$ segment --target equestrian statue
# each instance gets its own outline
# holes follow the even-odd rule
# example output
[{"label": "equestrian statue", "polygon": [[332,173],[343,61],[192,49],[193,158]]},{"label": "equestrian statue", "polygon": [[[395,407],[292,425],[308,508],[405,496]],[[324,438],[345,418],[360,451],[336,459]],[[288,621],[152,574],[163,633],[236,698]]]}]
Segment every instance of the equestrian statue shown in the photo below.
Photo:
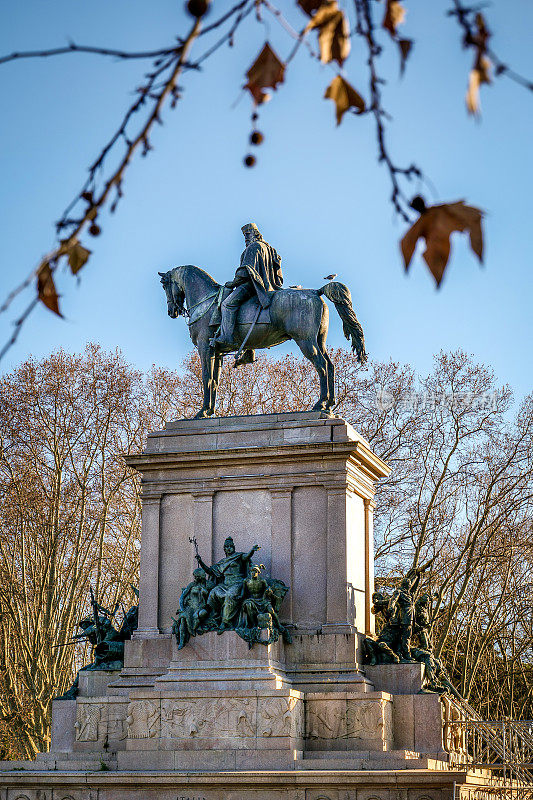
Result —
[{"label": "equestrian statue", "polygon": [[213,415],[219,378],[224,355],[235,352],[235,367],[255,361],[255,349],[269,348],[292,339],[315,367],[320,380],[320,397],[313,409],[331,414],[335,400],[334,387],[334,367],[325,347],[330,313],[322,295],[333,302],[342,321],[345,337],[350,340],[358,362],[362,365],[367,359],[362,328],[354,312],[348,287],[339,282],[330,281],[319,289],[283,288],[281,258],[275,249],[265,241],[254,222],[242,226],[246,245],[234,278],[223,286],[217,283],[201,268],[191,265],[179,266],[159,274],[166,294],[168,315],[172,318],[187,316],[191,340],[198,350],[202,367],[203,404],[195,419]]}]

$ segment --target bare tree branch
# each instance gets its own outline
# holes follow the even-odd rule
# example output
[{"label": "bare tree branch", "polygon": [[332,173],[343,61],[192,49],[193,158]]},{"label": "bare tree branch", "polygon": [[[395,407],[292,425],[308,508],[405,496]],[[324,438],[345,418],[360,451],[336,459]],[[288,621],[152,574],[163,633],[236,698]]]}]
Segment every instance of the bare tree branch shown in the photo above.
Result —
[{"label": "bare tree branch", "polygon": [[43,50],[24,51],[16,52],[0,57],[0,65],[14,61],[24,59],[44,58],[73,53],[85,53],[115,57],[118,59],[150,59],[169,55],[176,51],[181,45],[181,43],[172,48],[134,52],[94,46],[80,45],[72,42],[65,46]]},{"label": "bare tree branch", "polygon": [[[54,249],[41,259],[37,266],[8,296],[0,308],[0,313],[5,312],[19,293],[30,286],[44,269],[49,269],[53,287],[53,276],[64,257],[68,257],[83,230],[90,226],[90,232],[94,235],[100,234],[100,228],[95,221],[99,212],[106,204],[112,191],[116,193],[109,210],[113,213],[122,195],[122,182],[132,157],[138,148],[142,146],[142,155],[146,155],[151,150],[150,135],[156,122],[162,125],[161,112],[166,101],[171,98],[171,108],[175,107],[180,95],[177,80],[183,70],[199,69],[201,63],[226,42],[231,42],[239,23],[254,8],[255,0],[242,0],[201,31],[201,19],[196,19],[185,39],[178,38],[178,45],[152,52],[156,57],[151,71],[147,73],[145,83],[137,89],[137,98],[127,111],[118,128],[89,168],[89,174],[80,191],[66,208],[56,225],[57,232],[64,237]],[[233,18],[234,22],[227,32],[194,63],[187,62],[188,52],[196,39],[217,29]],[[36,296],[14,323],[14,331],[0,351],[0,361],[16,341],[24,324],[38,304]],[[125,147],[121,160],[99,190],[96,185],[108,157],[117,143],[122,141]],[[128,126],[136,114],[151,102],[150,110],[141,128],[133,135],[128,134]],[[79,50],[79,45],[53,51],[35,51],[34,57],[51,55]],[[86,203],[85,207],[78,216],[70,217],[71,213],[81,201]],[[103,54],[100,48],[89,48],[90,52],[97,52],[105,55],[118,54],[123,51],[107,51]],[[147,51],[137,57],[152,57]]]},{"label": "bare tree branch", "polygon": [[396,211],[406,222],[410,221],[409,210],[409,201],[402,188],[399,178],[403,177],[409,180],[414,177],[422,178],[423,173],[414,163],[407,167],[400,167],[394,163],[387,146],[385,135],[385,120],[389,117],[383,107],[381,87],[385,81],[378,75],[376,61],[381,54],[382,49],[375,39],[375,25],[372,14],[372,0],[354,0],[357,18],[357,33],[366,40],[368,54],[367,63],[369,69],[370,113],[374,116],[378,149],[378,162],[386,165],[392,185],[390,200]]},{"label": "bare tree branch", "polygon": [[[302,42],[317,59],[303,30],[300,34],[269,0],[241,0],[200,31],[200,23],[197,19],[186,38],[177,37],[171,46],[152,50],[131,51],[70,43],[62,47],[16,52],[0,57],[0,65],[22,59],[46,58],[73,53],[86,53],[121,59],[152,59],[152,65],[136,92],[136,99],[127,110],[118,127],[89,168],[86,180],[56,223],[59,242],[38,264],[22,282],[10,292],[0,307],[0,314],[10,307],[14,299],[37,279],[37,295],[49,308],[59,314],[58,298],[53,278],[59,265],[67,260],[75,274],[89,257],[89,251],[80,244],[79,237],[86,229],[95,237],[102,231],[96,219],[108,201],[110,213],[114,212],[122,195],[122,182],[133,155],[139,148],[144,156],[152,149],[150,138],[156,122],[162,124],[161,112],[168,99],[172,109],[179,100],[180,92],[177,81],[183,70],[199,70],[205,60],[226,43],[232,46],[235,33],[241,22],[255,9],[258,21],[262,23],[261,6],[265,7],[288,35],[296,41],[286,61],[285,66],[293,59]],[[369,103],[366,111],[374,120],[379,164],[385,164],[391,184],[390,200],[396,212],[407,222],[411,221],[411,208],[408,185],[414,178],[428,182],[415,162],[407,166],[398,166],[390,152],[387,125],[390,119],[384,105],[382,89],[385,82],[378,70],[378,60],[382,53],[373,16],[374,0],[354,0],[356,24],[350,35],[360,37],[366,45],[369,89]],[[460,0],[452,0],[454,6],[448,13],[455,16],[464,33],[463,45],[485,52],[493,61],[497,75],[505,75],[532,90],[533,84],[503,63],[488,46],[489,29],[481,41],[476,8],[464,6]],[[188,61],[186,56],[195,40],[220,28],[230,22],[228,29],[194,61]],[[15,321],[13,333],[0,352],[0,360],[15,342],[24,324],[37,304],[37,300],[31,302]],[[411,40],[399,38],[395,27],[383,22],[401,53],[403,67],[412,44]],[[123,146],[119,160],[106,176],[108,159],[118,151],[118,146]],[[132,131],[135,115],[147,110],[146,118],[137,130]],[[324,58],[319,34],[321,57],[333,69],[336,58],[331,54]],[[73,265],[73,251],[78,248],[77,266]],[[251,119],[258,119],[256,111]]]},{"label": "bare tree branch", "polygon": [[[478,47],[478,36],[476,32],[475,17],[479,11],[479,7],[473,7],[465,6],[458,0],[452,0],[455,7],[448,11],[448,16],[454,16],[464,33],[463,40],[463,47]],[[501,60],[491,47],[487,45],[484,50],[491,60],[494,66],[495,76],[500,76],[504,75],[513,81],[533,92],[533,82],[518,73]]]}]

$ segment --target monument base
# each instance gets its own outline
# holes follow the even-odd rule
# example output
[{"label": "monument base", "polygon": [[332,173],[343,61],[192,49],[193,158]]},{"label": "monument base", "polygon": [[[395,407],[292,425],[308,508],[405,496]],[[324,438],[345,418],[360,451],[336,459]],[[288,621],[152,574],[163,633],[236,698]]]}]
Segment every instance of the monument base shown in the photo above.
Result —
[{"label": "monument base", "polygon": [[239,772],[185,772],[181,771],[79,772],[72,771],[40,773],[0,773],[0,796],[28,800],[49,800],[53,798],[83,800],[371,800],[394,800],[399,797],[415,800],[457,800],[471,796],[472,791],[487,789],[487,779],[478,773],[463,771],[442,771],[431,769],[403,770],[353,770],[325,768],[319,771],[298,770],[265,772],[244,770]]},{"label": "monument base", "polygon": [[[232,631],[219,636],[215,632],[193,640],[190,646],[178,651],[176,644],[165,639],[169,668],[144,688],[130,684],[140,676],[125,669],[123,674],[99,672],[98,680],[84,681],[76,701],[53,701],[52,751],[23,768],[36,769],[172,770],[334,770],[449,769],[449,756],[444,747],[442,705],[438,694],[413,694],[422,688],[422,669],[416,664],[369,668],[374,684],[362,675],[355,690],[342,690],[344,678],[327,671],[316,691],[301,691],[291,686],[283,643],[251,648]],[[290,644],[286,649],[305,663],[304,650],[310,663],[316,669],[319,644],[309,636],[302,636],[293,651]],[[350,634],[327,634],[321,638],[338,646],[338,664],[345,664],[354,645]],[[159,648],[147,646],[148,641],[130,643],[134,664],[140,653],[157,653]],[[343,637],[348,651],[344,652],[338,639]],[[92,694],[96,687],[106,692],[99,696]]]},{"label": "monument base", "polygon": [[[52,751],[30,762],[0,764],[0,800],[343,800],[451,800],[487,786],[487,778],[479,773],[452,770],[448,753],[453,737],[443,735],[446,722],[439,695],[422,694],[423,668],[418,664],[363,667],[360,651],[363,636],[372,632],[372,520],[374,484],[389,471],[348,423],[316,412],[174,422],[150,437],[144,454],[128,459],[142,474],[142,533],[138,630],[125,646],[123,671],[81,673],[77,700],[53,702]],[[228,534],[246,554],[257,542],[265,573],[289,586],[278,616],[293,642],[249,646],[233,631],[192,636],[181,651],[170,634],[178,600],[196,565],[193,539],[205,561],[214,564],[221,558]]]}]

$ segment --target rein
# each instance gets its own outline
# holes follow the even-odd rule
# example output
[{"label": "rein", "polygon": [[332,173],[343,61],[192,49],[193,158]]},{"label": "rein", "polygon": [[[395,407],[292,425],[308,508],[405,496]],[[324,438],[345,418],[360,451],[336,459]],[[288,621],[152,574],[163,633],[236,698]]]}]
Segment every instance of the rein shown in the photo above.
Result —
[{"label": "rein", "polygon": [[[189,326],[200,319],[205,316],[215,303],[215,297],[218,304],[222,296],[224,286],[221,286],[216,292],[203,298],[198,302],[191,306],[187,309],[189,317],[187,324]],[[192,311],[208,301],[211,300],[209,304],[200,314],[194,315],[191,314]]]}]

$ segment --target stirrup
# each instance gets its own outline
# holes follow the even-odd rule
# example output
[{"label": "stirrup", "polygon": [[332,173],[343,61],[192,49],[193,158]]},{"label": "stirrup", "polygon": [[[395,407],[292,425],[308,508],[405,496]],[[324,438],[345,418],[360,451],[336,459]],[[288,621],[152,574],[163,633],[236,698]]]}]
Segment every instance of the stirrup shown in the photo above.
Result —
[{"label": "stirrup", "polygon": [[256,361],[255,353],[253,349],[244,349],[246,350],[236,352],[235,359],[233,366],[235,368],[245,365],[253,363]]},{"label": "stirrup", "polygon": [[222,350],[226,352],[230,352],[235,349],[235,345],[233,343],[229,343],[222,341],[217,341],[217,337],[215,336],[211,338],[210,337],[209,342],[210,346],[214,349]]}]

